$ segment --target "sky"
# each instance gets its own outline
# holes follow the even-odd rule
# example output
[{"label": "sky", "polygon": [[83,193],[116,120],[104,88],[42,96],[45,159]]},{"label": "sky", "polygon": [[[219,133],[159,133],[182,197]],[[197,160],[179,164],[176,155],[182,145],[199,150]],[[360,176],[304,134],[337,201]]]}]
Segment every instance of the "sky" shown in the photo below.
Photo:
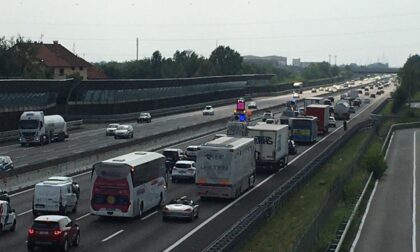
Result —
[{"label": "sky", "polygon": [[206,57],[219,45],[229,46],[243,55],[253,55],[262,56],[275,55],[288,57],[289,65],[293,58],[299,58],[303,61],[328,61],[331,54],[331,63],[344,64],[354,63],[365,65],[380,61],[395,67],[402,66],[410,55],[420,54],[420,0],[243,0],[65,0],[1,0],[0,17],[0,35],[9,38],[19,35],[32,40],[50,44],[55,40],[89,62],[110,61],[127,61],[136,59],[136,39],[139,39],[139,58],[150,57],[155,50],[159,50],[164,57],[171,57],[176,50],[191,50]]}]

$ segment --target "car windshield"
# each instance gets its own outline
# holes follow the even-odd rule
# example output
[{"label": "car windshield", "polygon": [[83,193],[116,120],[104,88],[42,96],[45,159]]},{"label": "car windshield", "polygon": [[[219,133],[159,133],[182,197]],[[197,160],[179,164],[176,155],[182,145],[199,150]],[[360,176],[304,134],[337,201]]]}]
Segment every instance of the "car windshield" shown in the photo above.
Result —
[{"label": "car windshield", "polygon": [[59,227],[58,222],[44,221],[34,221],[32,227],[38,229],[55,229]]},{"label": "car windshield", "polygon": [[39,124],[39,121],[37,120],[20,120],[19,123],[19,128],[22,129],[37,129]]},{"label": "car windshield", "polygon": [[178,163],[174,166],[177,168],[182,168],[183,169],[192,167],[191,166],[191,164],[187,163]]},{"label": "car windshield", "polygon": [[189,147],[185,150],[190,151],[197,151],[198,150],[197,147]]},{"label": "car windshield", "polygon": [[174,151],[165,151],[164,150],[163,155],[168,159],[174,160],[178,158],[178,152]]},{"label": "car windshield", "polygon": [[109,123],[108,128],[116,128],[120,125],[116,124],[110,124]]},{"label": "car windshield", "polygon": [[171,199],[170,204],[178,204],[191,205],[191,201],[187,199],[175,199],[173,200],[172,201]]},{"label": "car windshield", "polygon": [[140,113],[140,116],[148,116],[150,114],[148,113]]},{"label": "car windshield", "polygon": [[212,107],[210,106],[206,106],[205,109],[208,110],[212,109]]},{"label": "car windshield", "polygon": [[118,126],[117,130],[127,130],[128,128],[129,127],[125,125],[121,125],[119,126]]}]

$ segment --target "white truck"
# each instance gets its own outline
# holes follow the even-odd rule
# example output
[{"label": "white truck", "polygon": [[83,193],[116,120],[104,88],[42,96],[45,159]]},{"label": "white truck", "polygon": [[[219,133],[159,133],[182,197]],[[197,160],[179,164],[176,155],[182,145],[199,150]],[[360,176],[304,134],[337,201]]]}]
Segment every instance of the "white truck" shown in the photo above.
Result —
[{"label": "white truck", "polygon": [[211,197],[222,198],[236,198],[249,188],[254,186],[255,180],[256,165],[255,156],[255,146],[253,138],[222,137],[206,143],[200,146],[197,152],[196,173],[196,178],[195,182],[198,188],[198,193],[201,198]]},{"label": "white truck", "polygon": [[20,116],[18,133],[19,131],[19,141],[22,146],[35,143],[41,145],[55,141],[63,141],[68,137],[67,128],[67,124],[63,118],[59,115],[50,115],[46,116],[43,111],[26,111]]},{"label": "white truck", "polygon": [[277,171],[281,168],[287,165],[288,161],[288,144],[289,134],[288,125],[264,124],[259,124],[261,125],[248,126],[248,136],[254,138],[255,145],[256,151],[256,156],[255,154],[257,168],[261,169],[265,169],[273,171]]},{"label": "white truck", "polygon": [[78,203],[77,193],[72,183],[67,181],[60,181],[48,180],[46,181],[40,182],[35,185],[33,203],[32,208],[32,212],[34,217],[40,214],[49,213],[58,213],[65,216],[69,212],[76,212]]},{"label": "white truck", "polygon": [[350,114],[349,110],[350,106],[348,102],[343,100],[341,100],[337,102],[334,108],[334,116],[336,120],[349,120],[350,118]]},{"label": "white truck", "polygon": [[13,232],[14,230],[15,232],[16,222],[16,214],[14,209],[11,209],[9,201],[0,200],[0,232],[8,230]]}]

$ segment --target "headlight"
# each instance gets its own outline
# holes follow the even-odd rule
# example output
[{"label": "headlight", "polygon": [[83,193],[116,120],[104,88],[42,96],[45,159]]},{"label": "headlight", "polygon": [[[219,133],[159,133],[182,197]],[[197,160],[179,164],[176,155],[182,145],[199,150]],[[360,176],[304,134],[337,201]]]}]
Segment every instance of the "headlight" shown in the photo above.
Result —
[{"label": "headlight", "polygon": [[39,137],[34,137],[34,140],[37,141],[39,140]]}]

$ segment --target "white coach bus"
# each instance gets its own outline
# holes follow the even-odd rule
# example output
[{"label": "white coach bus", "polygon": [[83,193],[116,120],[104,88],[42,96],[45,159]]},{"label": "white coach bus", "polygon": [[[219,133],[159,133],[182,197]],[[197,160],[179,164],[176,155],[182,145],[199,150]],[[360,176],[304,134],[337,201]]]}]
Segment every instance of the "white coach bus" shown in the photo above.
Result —
[{"label": "white coach bus", "polygon": [[104,216],[133,217],[138,216],[142,216],[145,211],[157,206],[163,205],[166,200],[167,181],[165,163],[165,157],[159,153],[149,152],[134,152],[94,164],[91,178],[90,211],[93,215]]}]

